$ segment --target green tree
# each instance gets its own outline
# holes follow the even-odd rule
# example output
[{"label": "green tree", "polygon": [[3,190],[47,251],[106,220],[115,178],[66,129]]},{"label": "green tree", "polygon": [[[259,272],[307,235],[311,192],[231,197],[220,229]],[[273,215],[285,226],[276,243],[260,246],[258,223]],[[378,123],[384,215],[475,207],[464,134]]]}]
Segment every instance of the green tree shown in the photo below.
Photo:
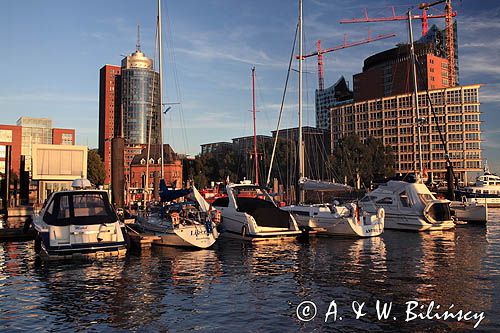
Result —
[{"label": "green tree", "polygon": [[87,176],[90,182],[96,185],[103,185],[106,175],[104,164],[101,158],[96,149],[91,149],[88,153]]}]

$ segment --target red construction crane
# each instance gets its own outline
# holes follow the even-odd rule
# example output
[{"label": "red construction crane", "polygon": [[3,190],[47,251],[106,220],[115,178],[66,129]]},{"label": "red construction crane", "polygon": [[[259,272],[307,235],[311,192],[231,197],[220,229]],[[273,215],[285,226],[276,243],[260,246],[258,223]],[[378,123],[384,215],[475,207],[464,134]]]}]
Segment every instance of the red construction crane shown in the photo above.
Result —
[{"label": "red construction crane", "polygon": [[454,47],[453,14],[451,0],[440,0],[430,3],[424,3],[420,4],[419,8],[425,10],[433,6],[440,4],[445,3],[445,11],[446,33],[446,49],[448,64],[448,75],[450,87],[454,87],[456,83],[455,76],[455,62]]},{"label": "red construction crane", "polygon": [[[392,8],[392,17],[386,17],[372,18],[368,17],[367,9],[365,9],[365,16],[361,18],[345,19],[338,21],[342,24],[357,23],[382,22],[403,20],[408,20],[408,15],[396,15],[395,10],[393,5]],[[422,15],[413,15],[412,18],[414,20],[421,20],[422,26],[422,36],[426,35],[428,31],[428,19],[445,18],[447,14],[427,14],[428,7],[420,8],[422,11]],[[451,14],[454,17],[457,13],[455,12]]]},{"label": "red construction crane", "polygon": [[[324,82],[323,59],[323,54],[336,51],[347,48],[369,43],[380,40],[394,37],[397,34],[389,34],[379,35],[373,38],[372,39],[370,31],[368,31],[368,38],[363,40],[347,43],[346,39],[346,35],[344,33],[344,43],[335,47],[321,50],[321,43],[318,39],[317,49],[318,48],[316,52],[302,56],[302,60],[303,59],[314,56],[318,56],[318,72],[319,90],[324,90]],[[297,54],[296,58],[299,59],[299,57]]]}]

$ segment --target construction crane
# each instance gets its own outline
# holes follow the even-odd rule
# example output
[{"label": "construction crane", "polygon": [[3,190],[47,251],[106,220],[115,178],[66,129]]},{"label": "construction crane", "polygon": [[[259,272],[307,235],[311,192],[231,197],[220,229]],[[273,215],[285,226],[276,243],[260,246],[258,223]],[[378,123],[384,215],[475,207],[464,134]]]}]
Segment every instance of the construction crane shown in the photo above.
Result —
[{"label": "construction crane", "polygon": [[449,83],[450,87],[454,87],[456,83],[455,72],[454,36],[453,25],[453,14],[452,9],[451,0],[440,0],[430,3],[423,3],[419,5],[419,9],[428,10],[430,7],[444,3],[445,3],[445,12],[446,34],[446,51],[448,63],[448,73]]},{"label": "construction crane", "polygon": [[[321,50],[321,42],[322,41],[318,40],[316,52],[301,56],[303,60],[308,57],[317,56],[318,58],[318,86],[319,90],[324,90],[324,81],[323,58],[323,54],[336,51],[347,48],[369,43],[380,40],[394,37],[397,34],[387,34],[379,35],[375,37],[371,38],[371,33],[372,32],[368,31],[368,36],[366,39],[349,43],[347,43],[346,36],[344,33],[344,40],[343,44],[330,48]],[[299,55],[295,57],[299,60]]]},{"label": "construction crane", "polygon": [[[365,16],[361,18],[343,19],[339,21],[341,24],[360,23],[380,22],[395,21],[404,20],[408,20],[408,15],[396,15],[395,10],[393,5],[392,8],[392,17],[384,17],[372,18],[368,17],[367,9],[365,7]],[[428,7],[422,8],[422,15],[413,15],[412,18],[414,20],[421,20],[422,28],[422,36],[426,35],[428,31],[428,19],[446,18],[446,14],[427,14]],[[454,17],[457,13],[455,12],[451,14]]]}]

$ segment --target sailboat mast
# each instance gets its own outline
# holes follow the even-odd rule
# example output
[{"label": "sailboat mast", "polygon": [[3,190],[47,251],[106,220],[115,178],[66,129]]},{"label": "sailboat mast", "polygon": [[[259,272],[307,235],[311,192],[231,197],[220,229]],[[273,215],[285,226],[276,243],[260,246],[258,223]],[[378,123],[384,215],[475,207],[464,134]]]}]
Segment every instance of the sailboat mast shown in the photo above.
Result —
[{"label": "sailboat mast", "polygon": [[[304,153],[303,149],[302,116],[302,102],[303,104],[302,95],[302,85],[303,75],[302,71],[303,53],[303,1],[299,0],[299,102],[299,117],[298,140],[298,146],[299,168],[298,179],[300,180],[304,175]],[[298,188],[299,194],[299,202],[304,202],[304,193],[302,189]]]},{"label": "sailboat mast", "polygon": [[255,98],[255,67],[252,67],[252,106],[253,118],[254,140],[254,153],[255,175],[255,184],[257,185],[259,184],[258,169],[258,159],[257,148],[256,127],[256,119]]},{"label": "sailboat mast", "polygon": [[162,88],[162,27],[161,4],[161,0],[158,0],[158,38],[159,58],[158,65],[159,71],[159,100],[160,122],[160,136],[161,158],[161,179],[164,179],[164,155],[163,132],[163,118],[162,113],[163,109]]},{"label": "sailboat mast", "polygon": [[414,103],[416,114],[416,121],[418,137],[418,170],[421,177],[423,175],[422,158],[421,132],[420,123],[420,116],[418,98],[418,90],[417,79],[416,66],[414,46],[414,42],[412,24],[412,14],[410,9],[408,12],[409,33],[410,39],[410,54],[412,70],[413,81],[414,89]]}]

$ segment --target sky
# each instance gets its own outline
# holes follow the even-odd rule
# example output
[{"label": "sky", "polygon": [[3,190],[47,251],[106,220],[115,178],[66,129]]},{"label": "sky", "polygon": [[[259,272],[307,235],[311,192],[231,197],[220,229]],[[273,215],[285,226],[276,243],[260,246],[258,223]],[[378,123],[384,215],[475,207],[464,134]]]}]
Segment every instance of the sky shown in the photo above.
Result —
[{"label": "sky", "polygon": [[[194,0],[172,1],[163,0],[164,101],[173,104],[165,119],[165,138],[178,153],[198,154],[202,143],[229,141],[233,138],[252,134],[251,67],[256,66],[257,134],[269,135],[276,126],[298,14],[298,0]],[[152,58],[154,54],[156,0],[94,0],[78,1],[58,0],[4,1],[0,13],[0,39],[3,44],[0,65],[0,123],[13,125],[20,116],[48,117],[53,119],[55,127],[75,128],[77,144],[98,147],[98,113],[99,69],[106,64],[120,64],[122,57],[134,51],[137,40],[137,25],[140,24],[140,42],[142,51]],[[339,19],[361,17],[366,9],[371,17],[391,16],[391,5],[400,16],[413,7],[416,12],[419,1],[319,0],[304,0],[304,52],[314,52],[318,38],[325,48],[342,44],[345,33],[348,41],[365,39],[370,29],[372,35],[395,33],[397,37],[324,55],[325,85],[330,86],[342,75],[352,84],[352,75],[361,72],[364,58],[392,47],[397,43],[409,41],[405,22],[340,25]],[[483,84],[480,93],[482,116],[483,157],[487,158],[493,171],[500,172],[500,63],[500,0],[454,0],[453,5],[457,12],[459,48],[460,84]],[[314,90],[317,86],[317,59],[313,57],[304,62],[304,124],[315,126]],[[292,71],[286,99],[283,127],[297,127],[297,96],[298,74]],[[444,19],[436,19],[429,22],[444,28]],[[420,22],[414,22],[414,34],[421,34]]]}]

